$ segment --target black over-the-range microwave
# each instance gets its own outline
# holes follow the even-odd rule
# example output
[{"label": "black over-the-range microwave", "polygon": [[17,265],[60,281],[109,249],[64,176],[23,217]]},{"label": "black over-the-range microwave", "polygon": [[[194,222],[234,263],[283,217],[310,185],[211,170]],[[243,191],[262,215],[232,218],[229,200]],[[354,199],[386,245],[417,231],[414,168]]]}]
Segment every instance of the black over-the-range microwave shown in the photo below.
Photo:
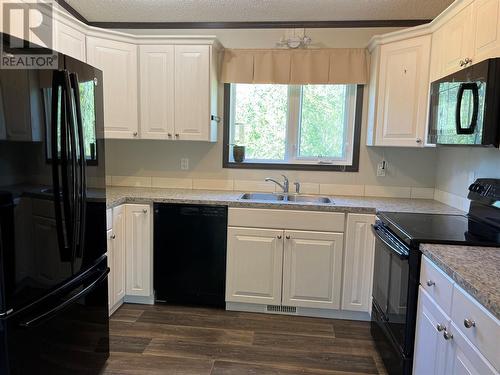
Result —
[{"label": "black over-the-range microwave", "polygon": [[428,139],[428,143],[446,145],[471,145],[495,147],[499,147],[500,139],[500,57],[483,61],[431,83],[430,112]]}]

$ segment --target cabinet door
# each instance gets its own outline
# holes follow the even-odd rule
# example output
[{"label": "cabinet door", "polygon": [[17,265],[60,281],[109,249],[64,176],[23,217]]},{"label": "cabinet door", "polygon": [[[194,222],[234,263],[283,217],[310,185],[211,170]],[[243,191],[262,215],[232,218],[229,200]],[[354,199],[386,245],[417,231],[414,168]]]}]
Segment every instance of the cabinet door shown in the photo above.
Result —
[{"label": "cabinet door", "polygon": [[475,30],[473,34],[474,40],[474,63],[476,63],[491,57],[496,57],[500,55],[500,0],[476,0],[473,4],[473,13]]},{"label": "cabinet door", "polygon": [[110,269],[108,276],[108,304],[109,314],[111,315],[113,308],[115,304],[114,295],[114,288],[113,283],[114,279],[113,254],[114,254],[113,247],[114,242],[113,239],[113,232],[110,228],[107,232],[107,252],[108,266]]},{"label": "cabinet door", "polygon": [[465,8],[456,14],[453,18],[443,25],[442,30],[443,40],[441,44],[442,50],[442,74],[447,75],[455,72],[461,69],[460,62],[466,58],[472,58],[472,48],[473,40],[472,36],[473,32],[472,23],[472,5],[470,5]]},{"label": "cabinet door", "polygon": [[173,139],[174,129],[174,47],[166,45],[148,45],[140,47],[140,69],[141,127],[141,139]]},{"label": "cabinet door", "polygon": [[431,35],[420,37],[388,44],[382,46],[380,57],[379,97],[376,124],[376,145],[383,146],[422,147],[424,143],[428,104],[430,49]]},{"label": "cabinet door", "polygon": [[333,309],[339,309],[340,305],[342,265],[343,233],[289,231],[285,231],[285,241],[283,267],[283,296],[282,301],[283,305],[302,307]]},{"label": "cabinet door", "polygon": [[133,138],[138,137],[137,85],[137,47],[131,44],[93,37],[87,37],[87,62],[92,65],[103,71],[104,89],[104,113],[105,135],[108,138]]},{"label": "cabinet door", "polygon": [[113,243],[112,248],[113,252],[112,263],[109,264],[113,274],[113,306],[125,297],[125,273],[126,272],[125,265],[125,247],[126,241],[125,236],[126,230],[125,223],[125,207],[124,205],[113,208]]},{"label": "cabinet door", "polygon": [[447,352],[446,369],[446,374],[457,374],[464,375],[468,374],[473,375],[498,375],[498,372],[494,368],[484,357],[475,346],[473,346],[453,323],[451,323],[451,327],[449,331],[450,337],[448,341],[450,347]]},{"label": "cabinet door", "polygon": [[126,295],[135,296],[150,296],[152,293],[152,254],[151,243],[152,234],[150,205],[146,205],[126,204]]},{"label": "cabinet door", "polygon": [[346,231],[344,265],[342,309],[347,310],[369,312],[371,305],[370,301],[372,286],[374,246],[375,243],[374,236],[371,230],[371,226],[375,221],[374,215],[360,214],[348,214]]},{"label": "cabinet door", "polygon": [[446,351],[449,347],[447,342],[442,335],[449,328],[450,320],[446,315],[424,289],[420,286],[419,293],[415,341],[413,373],[416,375],[438,375],[445,374],[446,356]]},{"label": "cabinet door", "polygon": [[182,140],[196,140],[209,141],[210,113],[210,46],[199,45],[185,46],[175,46],[175,131],[174,138]]},{"label": "cabinet door", "polygon": [[76,29],[71,27],[60,21],[56,21],[56,31],[55,48],[57,51],[81,61],[86,62],[86,46],[85,34]]},{"label": "cabinet door", "polygon": [[283,247],[283,231],[279,230],[239,228],[228,227],[226,286],[226,302],[240,302],[275,305],[281,305],[282,273]]}]

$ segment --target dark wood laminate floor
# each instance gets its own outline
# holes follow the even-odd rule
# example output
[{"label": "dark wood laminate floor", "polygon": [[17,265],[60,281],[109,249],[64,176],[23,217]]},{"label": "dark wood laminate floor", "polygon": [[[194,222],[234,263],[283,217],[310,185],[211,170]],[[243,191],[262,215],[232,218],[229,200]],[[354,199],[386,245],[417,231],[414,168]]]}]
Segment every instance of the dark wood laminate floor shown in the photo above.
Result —
[{"label": "dark wood laminate floor", "polygon": [[104,374],[119,374],[150,375],[156,374],[195,375],[284,375],[309,374],[313,375],[354,374],[386,374],[371,339],[368,322],[323,319],[289,316],[232,312],[212,309],[161,305],[149,306],[125,304],[110,319],[110,336],[111,354]]}]

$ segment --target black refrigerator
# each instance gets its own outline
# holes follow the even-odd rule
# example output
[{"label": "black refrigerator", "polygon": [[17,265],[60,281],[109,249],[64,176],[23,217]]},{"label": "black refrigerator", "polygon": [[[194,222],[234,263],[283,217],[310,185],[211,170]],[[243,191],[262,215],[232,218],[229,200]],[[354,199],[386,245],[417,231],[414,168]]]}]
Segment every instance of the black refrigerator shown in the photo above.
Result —
[{"label": "black refrigerator", "polygon": [[[57,67],[49,69],[0,69],[0,375],[29,374],[100,374],[109,355],[108,302],[106,243],[106,217],[102,72],[86,64],[56,52]],[[5,52],[9,38],[2,34]]]}]

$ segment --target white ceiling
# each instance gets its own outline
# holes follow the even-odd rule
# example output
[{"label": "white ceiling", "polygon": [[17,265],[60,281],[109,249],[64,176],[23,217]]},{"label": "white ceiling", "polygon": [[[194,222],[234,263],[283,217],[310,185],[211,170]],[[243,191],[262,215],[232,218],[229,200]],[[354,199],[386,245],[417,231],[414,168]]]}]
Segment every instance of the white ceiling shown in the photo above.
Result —
[{"label": "white ceiling", "polygon": [[230,22],[257,21],[320,21],[343,20],[375,20],[432,19],[454,1],[452,0],[65,0],[69,4],[88,20],[95,22]]}]

